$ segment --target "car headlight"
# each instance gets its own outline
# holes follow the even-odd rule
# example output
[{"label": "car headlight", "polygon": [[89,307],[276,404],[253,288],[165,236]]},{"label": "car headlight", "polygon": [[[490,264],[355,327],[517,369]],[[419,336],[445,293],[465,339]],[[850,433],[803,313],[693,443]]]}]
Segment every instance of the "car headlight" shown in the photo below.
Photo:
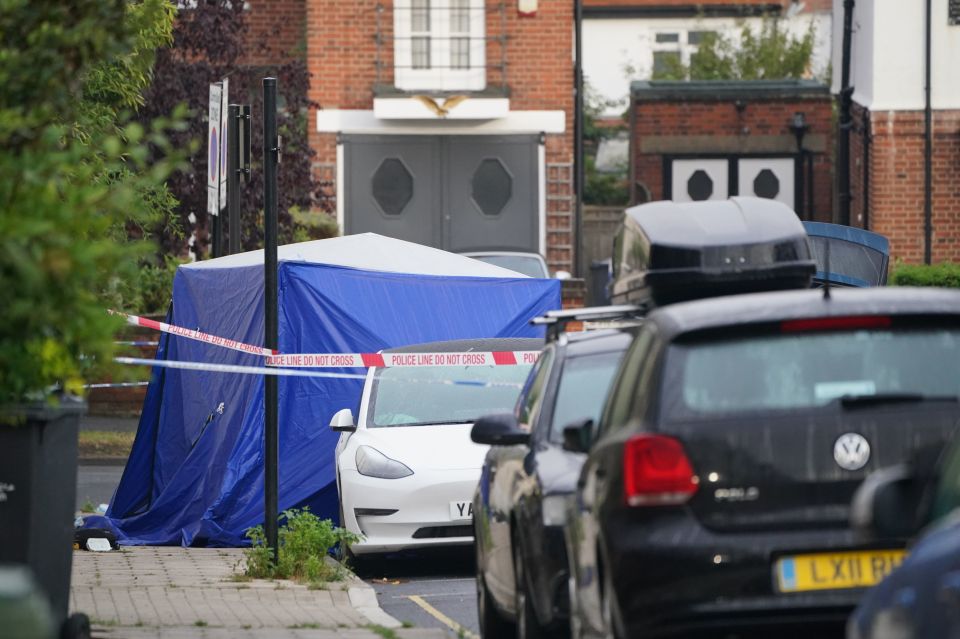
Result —
[{"label": "car headlight", "polygon": [[566,510],[568,495],[561,494],[559,495],[549,495],[544,497],[542,501],[542,512],[543,524],[546,526],[561,526],[565,523],[566,517]]},{"label": "car headlight", "polygon": [[373,447],[362,445],[357,448],[355,459],[358,472],[362,475],[378,478],[389,479],[396,479],[414,474],[412,470],[404,464],[388,457]]}]

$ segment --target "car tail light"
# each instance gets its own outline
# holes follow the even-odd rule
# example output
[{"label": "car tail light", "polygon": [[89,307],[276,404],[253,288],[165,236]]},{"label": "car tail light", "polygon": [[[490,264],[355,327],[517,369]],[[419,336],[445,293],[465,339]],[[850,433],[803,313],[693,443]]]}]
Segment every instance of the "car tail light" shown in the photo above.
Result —
[{"label": "car tail light", "polygon": [[695,494],[698,488],[699,479],[695,474],[681,443],[675,439],[666,436],[653,434],[643,434],[631,438],[625,443],[623,464],[624,492],[628,504],[632,506],[649,505],[671,505],[682,504]]},{"label": "car tail light", "polygon": [[887,316],[845,316],[841,317],[831,317],[791,320],[781,322],[781,331],[786,332],[819,331],[836,330],[873,329],[887,328],[891,327],[891,318]]}]

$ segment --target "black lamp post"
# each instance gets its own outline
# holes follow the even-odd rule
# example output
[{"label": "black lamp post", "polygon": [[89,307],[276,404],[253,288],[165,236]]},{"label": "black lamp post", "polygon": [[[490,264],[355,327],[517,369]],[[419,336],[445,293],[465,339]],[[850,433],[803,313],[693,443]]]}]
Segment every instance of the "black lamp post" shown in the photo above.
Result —
[{"label": "black lamp post", "polygon": [[[803,140],[810,128],[805,119],[805,114],[801,112],[795,112],[788,126],[796,139],[797,149],[797,161],[795,167],[795,180],[798,194],[795,198],[797,213],[802,218],[812,217],[813,213],[812,194],[813,190],[812,167],[812,156],[808,159],[808,154],[803,147]],[[809,163],[809,185],[805,184],[804,175],[804,170]],[[806,211],[804,207],[804,196],[805,192],[808,197]]]}]

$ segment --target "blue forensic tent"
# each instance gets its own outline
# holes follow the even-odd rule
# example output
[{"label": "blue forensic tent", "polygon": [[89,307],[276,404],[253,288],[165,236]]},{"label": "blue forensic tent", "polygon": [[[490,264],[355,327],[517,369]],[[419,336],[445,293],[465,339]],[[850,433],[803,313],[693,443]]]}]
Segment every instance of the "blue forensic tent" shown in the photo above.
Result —
[{"label": "blue forensic tent", "polygon": [[[281,353],[373,352],[407,344],[458,338],[539,336],[543,331],[528,324],[530,318],[560,307],[560,282],[534,279],[462,256],[373,234],[363,234],[284,246],[279,251],[279,343]],[[154,368],[133,450],[106,516],[87,519],[86,526],[111,527],[125,544],[237,546],[246,543],[245,530],[263,522],[263,376]],[[332,415],[343,407],[358,408],[362,380],[280,377],[279,459],[280,510],[305,505],[323,517],[338,518],[333,452],[338,438],[327,426]],[[172,311],[168,323],[253,344],[263,344],[263,254],[262,250],[181,266],[174,279]],[[157,359],[260,366],[262,358],[179,337],[163,334]],[[363,373],[363,369],[347,369],[340,372]]]}]

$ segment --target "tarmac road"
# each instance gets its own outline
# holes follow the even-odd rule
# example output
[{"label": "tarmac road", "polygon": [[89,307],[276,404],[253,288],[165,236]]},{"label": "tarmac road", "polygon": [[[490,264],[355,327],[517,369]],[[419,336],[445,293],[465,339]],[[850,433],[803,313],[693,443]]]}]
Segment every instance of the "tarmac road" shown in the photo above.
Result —
[{"label": "tarmac road", "polygon": [[84,503],[89,501],[96,507],[110,502],[114,492],[120,481],[124,466],[120,464],[110,465],[90,465],[82,464],[78,467],[77,496],[76,507],[79,511]]},{"label": "tarmac road", "polygon": [[380,606],[390,615],[402,622],[409,622],[420,628],[447,628],[452,635],[476,639],[479,635],[473,551],[472,547],[411,553],[374,560],[355,560],[353,566],[355,572],[376,590]]}]

